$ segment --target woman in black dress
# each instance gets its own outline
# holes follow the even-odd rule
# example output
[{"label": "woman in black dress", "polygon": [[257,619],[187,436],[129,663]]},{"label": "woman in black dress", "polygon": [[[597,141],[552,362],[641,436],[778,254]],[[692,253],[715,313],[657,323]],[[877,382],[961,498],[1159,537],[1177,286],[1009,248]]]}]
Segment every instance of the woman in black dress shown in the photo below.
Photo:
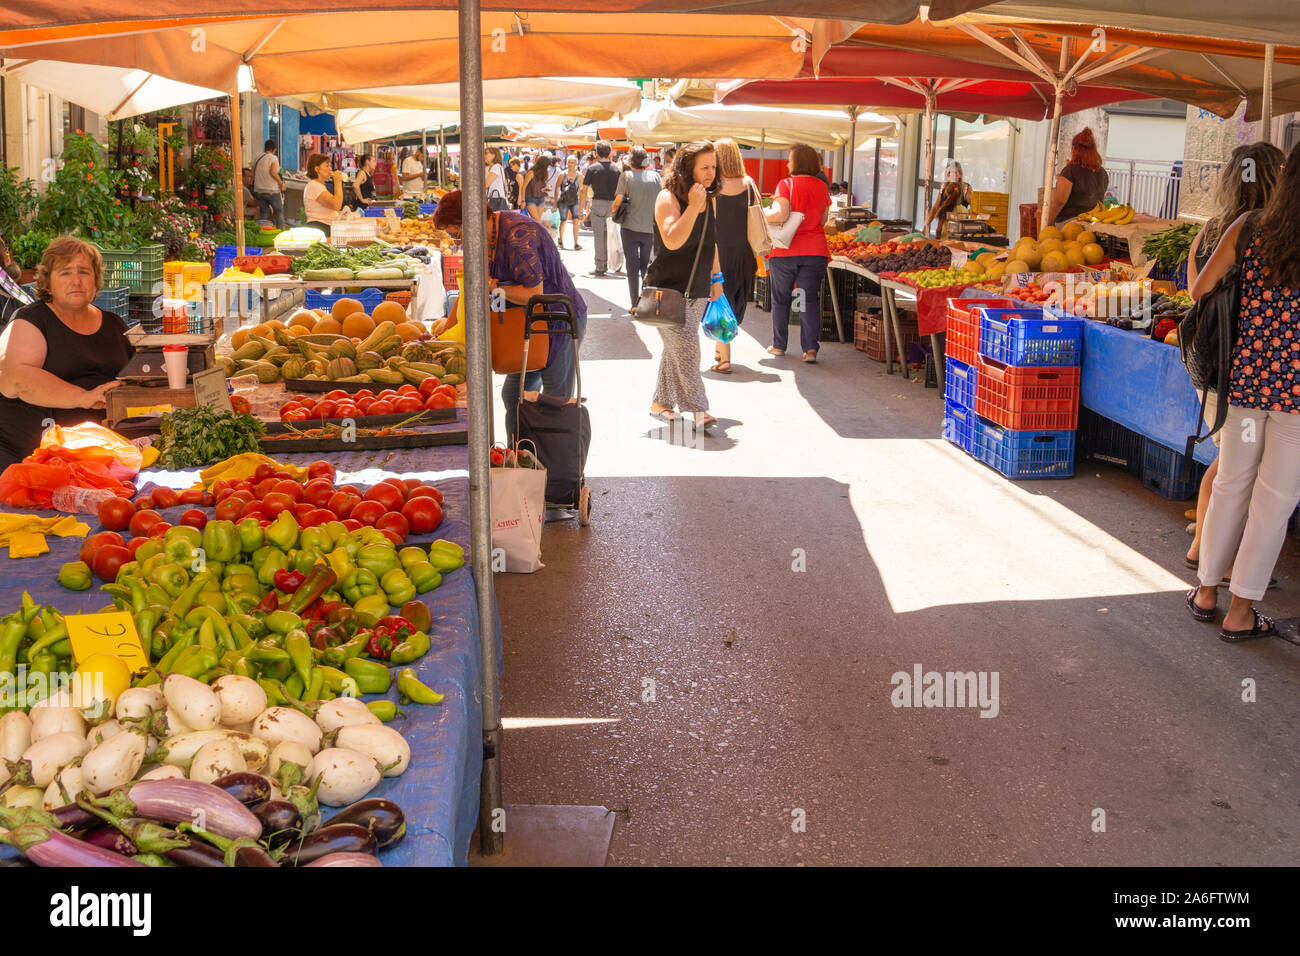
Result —
[{"label": "woman in black dress", "polygon": [[368,154],[363,154],[358,161],[357,173],[354,178],[353,185],[358,207],[363,209],[374,201],[374,184],[373,180],[374,162],[374,157]]},{"label": "woman in black dress", "polygon": [[126,325],[116,313],[102,311],[92,304],[102,285],[102,258],[95,246],[70,236],[62,236],[48,245],[37,271],[36,294],[38,301],[17,311],[0,336],[0,471],[30,455],[38,447],[47,419],[62,426],[104,420],[105,394],[118,384],[116,377],[135,351],[126,337]]},{"label": "woman in black dress", "polygon": [[[740,148],[734,140],[726,138],[715,141],[720,187],[716,198],[717,220],[716,228],[718,256],[723,278],[723,294],[729,302],[739,324],[743,319],[747,303],[753,299],[757,260],[748,240],[748,206],[758,200],[757,188],[745,173]],[[731,373],[730,343],[717,342],[715,346],[715,363],[709,370],[724,373]]]}]

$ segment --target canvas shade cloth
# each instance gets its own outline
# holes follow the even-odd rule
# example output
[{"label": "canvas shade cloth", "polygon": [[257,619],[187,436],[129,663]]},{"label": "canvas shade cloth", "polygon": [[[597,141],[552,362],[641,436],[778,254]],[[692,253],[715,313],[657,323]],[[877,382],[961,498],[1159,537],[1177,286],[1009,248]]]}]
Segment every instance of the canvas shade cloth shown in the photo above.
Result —
[{"label": "canvas shade cloth", "polygon": [[[681,142],[729,137],[744,145],[782,148],[801,142],[818,149],[835,149],[847,143],[853,134],[850,116],[840,111],[804,109],[777,109],[764,106],[701,105],[687,108],[662,104],[642,116],[629,117],[628,133],[634,140],[654,142]],[[855,145],[871,138],[896,135],[896,123],[884,117],[869,113],[858,115]]]},{"label": "canvas shade cloth", "polygon": [[[512,113],[511,118],[492,122],[521,123],[536,117],[603,119],[635,111],[641,103],[640,88],[626,80],[582,77],[537,77],[521,83],[513,79],[486,80],[483,84],[484,112],[496,116]],[[311,94],[302,98],[320,109],[338,111],[340,116],[346,111],[372,107],[411,111],[417,110],[458,112],[460,103],[459,84],[454,82],[417,86],[392,86]],[[439,125],[437,120],[425,125]]]},{"label": "canvas shade cloth", "polygon": [[[5,62],[0,74],[7,80],[20,82],[55,95],[113,121],[186,104],[226,96],[226,91],[193,85],[169,79],[147,71],[129,68],[19,59]],[[239,74],[239,90],[245,92],[253,89],[251,72],[244,68]]]},{"label": "canvas shade cloth", "polygon": [[[459,125],[460,119],[459,111],[372,108],[374,109],[340,109],[335,116],[336,129],[343,142],[351,145],[392,139],[413,132],[417,134],[422,130],[429,130],[432,137],[438,128],[448,130]],[[484,127],[494,126],[501,130],[532,122],[537,118],[529,115],[484,113]]]}]

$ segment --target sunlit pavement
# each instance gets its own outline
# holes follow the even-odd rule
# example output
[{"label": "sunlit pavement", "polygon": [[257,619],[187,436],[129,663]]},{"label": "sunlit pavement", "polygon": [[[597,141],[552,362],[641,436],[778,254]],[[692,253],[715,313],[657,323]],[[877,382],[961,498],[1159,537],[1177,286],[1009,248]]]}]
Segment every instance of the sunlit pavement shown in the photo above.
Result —
[{"label": "sunlit pavement", "polygon": [[[507,804],[600,804],[620,812],[609,860],[618,864],[1295,864],[1300,783],[1294,729],[1300,716],[1300,648],[1279,640],[1230,647],[1184,610],[1185,503],[1165,501],[1119,470],[1081,462],[1073,480],[1011,483],[940,440],[942,398],[841,343],[825,342],[817,366],[789,357],[769,357],[771,316],[751,306],[733,350],[733,375],[704,374],[717,429],[708,437],[648,417],[660,346],[658,334],[627,320],[625,277],[592,278],[591,234],[583,233],[583,251],[563,254],[590,306],[581,368],[595,435],[586,472],[595,500],[592,524],[548,523],[537,574],[495,576],[505,640],[503,780]],[[986,680],[984,706],[895,708],[893,674],[973,672]],[[1299,615],[1295,543],[1289,540],[1277,572],[1283,583],[1261,606],[1281,618]]]}]

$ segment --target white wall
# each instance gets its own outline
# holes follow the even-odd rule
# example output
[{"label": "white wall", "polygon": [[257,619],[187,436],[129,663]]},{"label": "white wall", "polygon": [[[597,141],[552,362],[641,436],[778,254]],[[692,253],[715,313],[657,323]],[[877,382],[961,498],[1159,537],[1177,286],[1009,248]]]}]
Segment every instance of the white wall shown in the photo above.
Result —
[{"label": "white wall", "polygon": [[1144,160],[1164,162],[1172,162],[1183,158],[1186,129],[1186,117],[1145,116],[1111,113],[1109,121],[1109,128],[1104,158],[1108,160]]}]

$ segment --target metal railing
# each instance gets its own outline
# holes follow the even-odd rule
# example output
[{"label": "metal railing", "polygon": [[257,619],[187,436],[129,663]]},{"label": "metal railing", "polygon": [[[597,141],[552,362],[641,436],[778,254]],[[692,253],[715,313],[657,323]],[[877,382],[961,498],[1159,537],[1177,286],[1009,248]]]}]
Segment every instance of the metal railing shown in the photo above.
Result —
[{"label": "metal railing", "polygon": [[[1104,164],[1109,177],[1108,191],[1121,202],[1134,207],[1137,212],[1164,219],[1177,219],[1184,178],[1184,161],[1167,162],[1143,160],[1111,159]],[[1198,163],[1198,166],[1219,167],[1220,163]]]}]

